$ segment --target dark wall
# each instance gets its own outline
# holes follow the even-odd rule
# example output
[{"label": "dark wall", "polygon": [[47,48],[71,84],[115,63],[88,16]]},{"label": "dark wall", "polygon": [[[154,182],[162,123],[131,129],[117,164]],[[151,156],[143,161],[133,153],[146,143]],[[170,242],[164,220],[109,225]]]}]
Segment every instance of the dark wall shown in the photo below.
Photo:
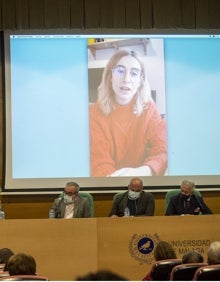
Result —
[{"label": "dark wall", "polygon": [[220,9],[220,0],[0,0],[0,29],[45,29],[64,28],[79,29],[122,28],[137,29],[160,28],[185,28],[190,29],[211,28],[213,29],[220,28],[220,19],[219,15]]}]

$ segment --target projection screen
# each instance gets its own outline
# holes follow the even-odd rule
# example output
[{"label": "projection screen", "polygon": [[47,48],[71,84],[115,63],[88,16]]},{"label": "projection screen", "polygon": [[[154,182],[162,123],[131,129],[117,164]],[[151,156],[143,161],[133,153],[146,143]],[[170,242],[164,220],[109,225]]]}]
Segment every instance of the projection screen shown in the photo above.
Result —
[{"label": "projection screen", "polygon": [[[145,185],[155,190],[179,185],[182,179],[187,178],[195,181],[196,185],[213,189],[220,187],[220,129],[219,125],[220,85],[219,81],[220,73],[220,35],[211,33],[157,33],[108,33],[98,34],[66,32],[52,32],[39,31],[30,33],[19,32],[4,32],[5,54],[5,149],[6,153],[5,166],[5,178],[3,192],[44,192],[58,189],[64,186],[67,181],[75,179],[85,191],[102,192],[110,192],[127,186],[130,178],[136,175],[141,177]],[[93,142],[91,138],[92,123],[89,109],[98,101],[98,88],[101,83],[104,69],[112,56],[121,49],[136,53],[144,66],[145,76],[149,82],[151,99],[159,116],[166,127],[166,153],[162,173],[151,168],[150,176],[141,170],[135,170],[136,166],[142,166],[129,160],[129,175],[112,174],[101,175],[92,173],[91,164],[91,142],[97,145],[97,155],[93,152],[93,158],[106,154],[111,155],[113,164],[120,153],[115,141],[109,139],[113,130],[113,125]],[[136,74],[132,68],[121,73],[121,69],[117,69],[117,75],[131,76]],[[142,135],[137,135],[129,142],[135,145],[142,143]],[[129,86],[123,87],[123,93],[127,96]],[[116,69],[112,68],[111,88]],[[149,150],[154,146],[153,141],[148,140]],[[106,127],[106,116],[99,123]],[[137,154],[138,148],[134,146],[133,155]],[[116,171],[124,168],[117,164]],[[106,143],[111,144],[108,152]],[[110,162],[103,157],[105,164]],[[151,125],[151,131],[157,130]],[[131,150],[125,153],[130,156]],[[122,126],[121,120],[117,126]],[[127,128],[126,134],[131,134]],[[152,132],[147,135],[157,134]],[[154,150],[157,154],[159,149]]]}]

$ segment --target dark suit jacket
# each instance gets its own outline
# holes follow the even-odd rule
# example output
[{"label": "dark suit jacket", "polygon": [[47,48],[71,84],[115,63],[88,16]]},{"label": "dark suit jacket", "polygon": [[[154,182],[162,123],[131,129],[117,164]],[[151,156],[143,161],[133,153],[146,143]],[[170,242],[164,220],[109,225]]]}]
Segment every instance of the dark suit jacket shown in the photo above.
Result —
[{"label": "dark suit jacket", "polygon": [[[87,199],[82,197],[78,196],[75,202],[74,203],[74,211],[73,218],[86,218],[91,217],[90,207]],[[53,203],[52,208],[55,212],[55,218],[64,218],[65,210],[66,205],[63,198],[56,198]]]},{"label": "dark suit jacket", "polygon": [[[136,203],[137,211],[135,216],[153,216],[154,214],[155,206],[155,202],[152,194],[148,192],[142,191],[139,198],[136,201]],[[124,216],[124,211],[126,206],[127,208],[128,195],[128,191],[124,192],[126,193],[118,194],[113,202],[112,208],[109,214],[109,216],[116,215],[120,217]]]},{"label": "dark suit jacket", "polygon": [[[179,193],[179,194],[172,197],[171,198],[166,211],[165,215],[177,215],[186,214],[184,206],[184,200],[182,196],[181,198],[181,193]],[[212,212],[207,206],[204,202],[202,198],[198,196],[192,195],[190,200],[189,205],[190,205],[187,213],[190,214],[199,214],[193,211],[197,208],[199,207],[202,214],[212,214]]]}]

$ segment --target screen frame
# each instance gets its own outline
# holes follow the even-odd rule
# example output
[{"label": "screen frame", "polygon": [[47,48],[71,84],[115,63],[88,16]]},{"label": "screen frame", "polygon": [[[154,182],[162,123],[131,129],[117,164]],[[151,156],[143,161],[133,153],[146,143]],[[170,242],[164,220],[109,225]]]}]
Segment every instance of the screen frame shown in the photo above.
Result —
[{"label": "screen frame", "polygon": [[[163,34],[174,35],[179,34],[180,36],[185,35],[202,35],[219,36],[219,30],[202,30],[175,29],[139,30],[108,30],[70,30],[34,30],[4,31],[4,47],[7,62],[8,57],[7,48],[9,48],[8,41],[10,34],[37,34],[44,34],[42,35],[51,34],[73,34],[77,36],[84,35],[89,35],[89,37],[106,34],[107,35],[116,35],[120,36],[120,34],[127,35],[165,35]],[[171,188],[176,188],[183,179],[190,179],[194,181],[197,187],[205,191],[218,191],[220,188],[220,175],[181,175],[179,176],[170,176],[142,177],[145,187],[154,192],[168,191]],[[4,176],[3,181],[2,194],[34,194],[32,193],[41,194],[45,194],[53,192],[57,193],[61,190],[65,183],[72,180],[72,178],[64,178],[54,179],[54,182],[51,182],[51,179],[43,179],[38,183],[37,187],[31,188],[34,182],[39,179],[34,179],[27,181],[27,187],[30,186],[30,188],[23,189],[22,184],[15,189],[5,187],[5,177],[6,169],[4,164]],[[82,191],[87,191],[93,193],[112,193],[125,190],[131,177],[127,177],[111,178],[111,186],[109,186],[109,179],[105,177],[100,177],[87,180],[80,178],[74,177],[74,180],[80,184]],[[6,89],[10,89],[9,82],[6,78]],[[6,139],[4,138],[4,149],[6,145]],[[48,183],[50,183],[51,188],[48,188]],[[6,131],[8,127],[5,125]],[[4,137],[7,134],[5,131]],[[6,99],[6,93],[4,93]]]}]

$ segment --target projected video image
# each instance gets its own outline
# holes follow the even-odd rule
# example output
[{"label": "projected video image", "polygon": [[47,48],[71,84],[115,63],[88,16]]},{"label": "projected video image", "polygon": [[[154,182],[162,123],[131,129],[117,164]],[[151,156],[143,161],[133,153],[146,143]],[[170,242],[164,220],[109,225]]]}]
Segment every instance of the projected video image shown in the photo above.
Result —
[{"label": "projected video image", "polygon": [[166,133],[165,110],[165,96],[164,63],[163,40],[157,39],[153,40],[145,39],[104,39],[88,46],[89,50],[89,81],[90,101],[92,101],[90,107],[90,132],[91,176],[141,176],[164,175],[167,167],[167,154]]},{"label": "projected video image", "polygon": [[51,189],[63,187],[64,183],[73,179],[86,189],[109,191],[126,185],[132,176],[141,176],[145,185],[155,187],[179,185],[183,178],[189,178],[199,185],[215,185],[220,183],[220,131],[218,123],[220,119],[220,86],[219,82],[220,72],[220,37],[207,35],[185,34],[113,34],[109,35],[79,34],[27,34],[20,32],[5,32],[5,73],[6,129],[5,144],[6,148],[5,173],[5,190],[16,190]]}]

